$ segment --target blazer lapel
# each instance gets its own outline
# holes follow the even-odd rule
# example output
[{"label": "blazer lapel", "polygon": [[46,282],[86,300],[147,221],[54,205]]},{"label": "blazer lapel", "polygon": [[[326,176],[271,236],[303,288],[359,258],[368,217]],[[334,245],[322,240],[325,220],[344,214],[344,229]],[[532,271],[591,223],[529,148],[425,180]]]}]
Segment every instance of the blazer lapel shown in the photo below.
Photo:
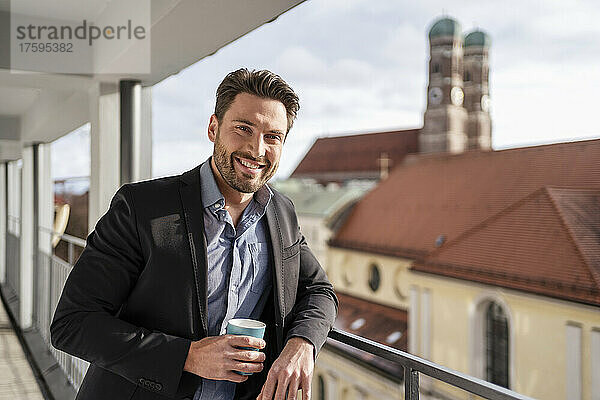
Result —
[{"label": "blazer lapel", "polygon": [[275,199],[273,196],[267,207],[266,214],[268,227],[272,244],[273,262],[273,290],[275,309],[275,321],[278,347],[282,350],[283,344],[283,327],[285,312],[284,287],[284,279],[282,267],[282,253],[283,247],[282,243],[281,229],[275,205]]},{"label": "blazer lapel", "polygon": [[182,202],[190,249],[194,273],[196,293],[200,312],[201,326],[201,330],[199,337],[205,337],[208,335],[207,320],[207,277],[208,272],[207,249],[207,243],[204,231],[203,212],[200,185],[200,165],[195,168],[186,172],[181,175],[180,195]]}]

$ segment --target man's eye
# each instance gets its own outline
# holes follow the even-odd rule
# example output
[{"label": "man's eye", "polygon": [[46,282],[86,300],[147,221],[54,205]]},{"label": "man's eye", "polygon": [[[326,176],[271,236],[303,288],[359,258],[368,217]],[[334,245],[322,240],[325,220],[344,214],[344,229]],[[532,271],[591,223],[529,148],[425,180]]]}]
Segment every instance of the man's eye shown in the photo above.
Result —
[{"label": "man's eye", "polygon": [[246,132],[251,132],[251,129],[249,127],[245,126],[236,126],[236,128]]},{"label": "man's eye", "polygon": [[265,135],[266,138],[269,139],[280,141],[281,141],[281,136],[277,135]]}]

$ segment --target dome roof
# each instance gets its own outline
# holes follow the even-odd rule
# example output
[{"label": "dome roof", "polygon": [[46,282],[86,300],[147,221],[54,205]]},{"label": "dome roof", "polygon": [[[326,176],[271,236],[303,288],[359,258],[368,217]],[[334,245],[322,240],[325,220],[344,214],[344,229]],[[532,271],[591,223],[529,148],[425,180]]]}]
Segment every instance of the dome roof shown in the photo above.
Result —
[{"label": "dome roof", "polygon": [[460,24],[455,20],[449,17],[445,17],[436,21],[432,26],[429,32],[429,38],[439,37],[444,36],[458,36],[462,33]]},{"label": "dome roof", "polygon": [[489,47],[491,43],[491,39],[486,33],[479,30],[477,30],[470,33],[465,36],[464,45],[465,47],[472,46],[478,46]]}]

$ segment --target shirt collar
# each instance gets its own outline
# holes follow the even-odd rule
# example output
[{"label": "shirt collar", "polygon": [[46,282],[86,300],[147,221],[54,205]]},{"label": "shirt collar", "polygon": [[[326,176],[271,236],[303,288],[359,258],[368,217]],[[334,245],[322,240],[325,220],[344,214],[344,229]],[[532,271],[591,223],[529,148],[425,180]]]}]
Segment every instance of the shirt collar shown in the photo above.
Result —
[{"label": "shirt collar", "polygon": [[[225,203],[224,197],[221,193],[216,182],[210,163],[212,157],[210,157],[200,166],[201,191],[202,203],[204,208],[212,207],[216,209],[224,207]],[[258,204],[264,212],[273,195],[271,188],[265,184],[256,192],[254,194],[253,198]]]}]

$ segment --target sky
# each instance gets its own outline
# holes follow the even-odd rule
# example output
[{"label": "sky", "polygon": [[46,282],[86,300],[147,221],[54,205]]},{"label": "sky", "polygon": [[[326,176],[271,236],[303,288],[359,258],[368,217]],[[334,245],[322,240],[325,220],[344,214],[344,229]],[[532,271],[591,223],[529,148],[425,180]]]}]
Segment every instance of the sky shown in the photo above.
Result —
[{"label": "sky", "polygon": [[[482,0],[424,1],[402,0],[309,0],[177,74],[155,85],[153,89],[153,176],[157,177],[181,173],[204,161],[212,152],[212,144],[207,137],[208,120],[214,108],[215,89],[227,73],[241,67],[271,70],[284,78],[299,95],[301,107],[297,120],[285,144],[277,178],[285,178],[290,174],[317,137],[397,129],[422,127],[426,101],[428,46],[427,32],[435,20],[445,15],[457,19],[465,32],[478,28],[488,33],[492,40],[490,52],[490,88],[493,149],[499,149],[600,137],[600,126],[597,121],[600,87],[600,2],[593,0],[506,0],[501,2]],[[89,124],[56,142],[53,148],[53,174],[54,178],[89,174]],[[69,165],[60,162],[69,156]]]}]

